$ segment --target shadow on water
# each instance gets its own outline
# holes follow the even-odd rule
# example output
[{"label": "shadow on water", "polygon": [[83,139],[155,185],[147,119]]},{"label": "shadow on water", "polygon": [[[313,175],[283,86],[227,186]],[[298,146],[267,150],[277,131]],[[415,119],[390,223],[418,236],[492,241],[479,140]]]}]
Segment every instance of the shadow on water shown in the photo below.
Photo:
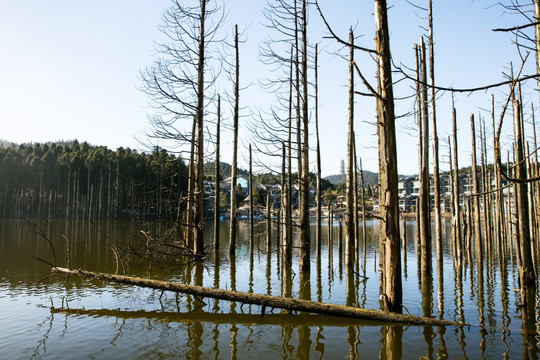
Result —
[{"label": "shadow on water", "polygon": [[[105,283],[93,280],[56,278],[51,282],[36,283],[50,271],[46,265],[33,260],[31,256],[50,257],[50,249],[32,230],[29,223],[0,220],[0,304],[7,315],[0,316],[0,322],[13,330],[0,339],[0,347],[7,358],[16,358],[22,354],[27,358],[64,358],[72,350],[83,357],[104,358],[225,358],[240,359],[248,357],[273,358],[366,358],[399,359],[476,358],[537,359],[539,352],[539,318],[538,293],[528,293],[530,308],[518,307],[515,264],[492,253],[479,268],[471,259],[457,263],[452,256],[451,244],[446,239],[443,262],[433,264],[434,272],[423,272],[417,266],[416,223],[408,221],[404,226],[407,241],[403,248],[403,264],[409,271],[403,271],[404,307],[411,314],[468,322],[470,327],[409,327],[294,312],[257,306]],[[220,251],[210,250],[203,264],[179,259],[150,269],[147,263],[133,259],[127,264],[129,275],[142,276],[209,287],[312,300],[375,309],[379,308],[379,298],[377,222],[368,220],[366,227],[366,242],[358,247],[357,264],[348,268],[343,261],[343,244],[338,223],[323,232],[320,258],[313,249],[312,272],[300,272],[295,249],[291,261],[276,247],[277,239],[273,238],[269,249],[264,236],[258,236],[250,247],[246,223],[240,223],[236,257],[228,254],[228,223],[222,223]],[[108,221],[92,223],[81,221],[58,221],[44,224],[55,247],[58,264],[63,265],[69,261],[73,267],[105,272],[116,272],[115,256],[111,242],[120,247],[143,241],[139,230],[166,231],[168,225]]]}]

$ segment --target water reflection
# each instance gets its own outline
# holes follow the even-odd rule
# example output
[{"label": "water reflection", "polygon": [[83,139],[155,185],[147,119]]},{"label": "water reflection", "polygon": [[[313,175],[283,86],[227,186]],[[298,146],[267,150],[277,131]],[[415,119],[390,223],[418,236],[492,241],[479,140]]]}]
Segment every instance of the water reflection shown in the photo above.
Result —
[{"label": "water reflection", "polygon": [[402,344],[403,328],[399,326],[381,326],[381,349],[379,355],[379,359],[384,360],[394,360],[403,358]]},{"label": "water reflection", "polygon": [[[78,344],[77,352],[81,357],[112,358],[178,357],[213,358],[279,357],[284,358],[378,358],[386,359],[417,358],[537,358],[539,321],[538,294],[530,292],[528,302],[537,305],[526,309],[517,306],[520,297],[512,290],[517,287],[514,259],[500,258],[495,246],[480,267],[469,259],[461,263],[453,260],[450,241],[445,241],[442,266],[436,265],[436,274],[423,276],[421,271],[409,271],[404,282],[404,305],[411,314],[459,320],[470,323],[471,327],[405,327],[306,314],[292,314],[284,310],[263,309],[259,306],[241,306],[237,303],[214,300],[73,278],[66,282],[58,276],[52,283],[35,283],[49,272],[47,266],[34,260],[31,256],[51,257],[47,244],[29,231],[32,227],[24,222],[0,221],[0,306],[8,311],[0,315],[0,324],[15,331],[3,335],[0,347],[7,358],[38,357],[61,358],[64,351]],[[367,221],[367,241],[359,249],[360,262],[353,267],[343,267],[343,253],[339,251],[339,226],[323,231],[321,257],[314,251],[312,272],[294,272],[298,269],[296,247],[290,260],[277,248],[268,250],[265,237],[256,237],[253,248],[245,236],[238,242],[237,256],[229,256],[225,242],[219,251],[210,251],[204,264],[179,260],[166,265],[148,267],[148,263],[132,259],[128,265],[130,274],[219,288],[289,297],[294,297],[367,308],[377,308],[378,290],[376,222]],[[168,228],[165,224],[73,221],[50,223],[58,263],[104,272],[116,272],[116,263],[111,238],[119,247],[140,241],[140,229],[155,231]],[[415,240],[416,224],[408,221],[405,228],[408,240],[404,247],[403,264],[412,269],[418,268]],[[328,236],[336,232],[335,242]]]}]

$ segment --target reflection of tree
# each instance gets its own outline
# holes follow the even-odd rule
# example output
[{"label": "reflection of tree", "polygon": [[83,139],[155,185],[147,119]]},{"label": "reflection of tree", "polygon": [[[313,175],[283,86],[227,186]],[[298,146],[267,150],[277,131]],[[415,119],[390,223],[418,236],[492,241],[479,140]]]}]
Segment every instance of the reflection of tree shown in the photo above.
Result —
[{"label": "reflection of tree", "polygon": [[[432,313],[433,305],[433,279],[431,273],[427,273],[423,271],[421,271],[422,278],[420,282],[421,287],[422,299],[422,311],[424,317],[431,317]],[[426,359],[433,359],[433,344],[434,332],[432,326],[424,326],[423,329],[424,342],[426,343]]]},{"label": "reflection of tree", "polygon": [[40,358],[47,353],[47,341],[50,335],[53,328],[54,317],[54,313],[50,313],[52,314],[46,318],[43,322],[37,325],[38,329],[44,326],[45,324],[49,325],[41,339],[38,342],[37,346],[33,350],[33,352],[30,358]]},{"label": "reflection of tree", "polygon": [[400,326],[381,326],[381,350],[379,354],[379,359],[384,360],[402,359],[402,342],[403,328]]},{"label": "reflection of tree", "polygon": [[536,312],[538,309],[538,298],[535,289],[527,288],[525,296],[527,297],[526,301],[527,306],[521,308],[522,326],[522,345],[523,353],[522,355],[523,359],[534,359],[538,358],[539,351],[538,338],[538,333]]},{"label": "reflection of tree", "polygon": [[[298,329],[298,337],[299,335],[298,344],[297,357],[302,359],[306,359],[310,358],[311,340],[311,330],[309,326],[302,324]],[[299,294],[299,298],[305,300],[311,300],[311,287],[310,272],[301,269],[300,274]]]}]

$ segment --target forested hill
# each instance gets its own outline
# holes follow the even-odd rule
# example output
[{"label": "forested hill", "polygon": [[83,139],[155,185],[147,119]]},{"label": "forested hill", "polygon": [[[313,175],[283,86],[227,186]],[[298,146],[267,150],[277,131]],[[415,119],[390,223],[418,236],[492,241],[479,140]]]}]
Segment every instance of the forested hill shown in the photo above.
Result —
[{"label": "forested hill", "polygon": [[94,218],[101,217],[114,218],[126,216],[167,216],[174,212],[178,202],[178,194],[184,192],[187,187],[187,169],[183,161],[161,149],[157,149],[148,154],[127,148],[118,148],[115,152],[103,146],[94,146],[76,141],[47,144],[33,144],[17,145],[3,141],[0,147],[0,217],[59,217]]},{"label": "forested hill", "polygon": [[[377,185],[378,181],[378,174],[373,172],[367,171],[364,170],[364,184],[365,186],[370,185]],[[346,182],[346,175],[342,174],[337,174],[339,175],[331,175],[324,178],[333,184],[337,185],[338,184],[345,184]],[[358,176],[358,183],[360,183],[360,176]]]},{"label": "forested hill", "polygon": [[[219,180],[222,180],[231,176],[232,167],[230,164],[226,163],[220,161],[220,173],[221,179]],[[205,176],[209,176],[209,177],[213,178],[215,174],[215,162],[211,161],[213,162],[208,162],[204,164],[204,172]],[[248,176],[249,172],[240,168],[237,168],[237,175],[242,176]]]}]

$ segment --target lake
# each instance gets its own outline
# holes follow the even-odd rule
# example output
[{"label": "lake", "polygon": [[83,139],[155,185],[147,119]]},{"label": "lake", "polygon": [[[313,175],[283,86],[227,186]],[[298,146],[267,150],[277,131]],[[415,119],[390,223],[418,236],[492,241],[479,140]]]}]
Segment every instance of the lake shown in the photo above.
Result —
[{"label": "lake", "polygon": [[[403,293],[405,313],[462,321],[470,325],[460,327],[401,326],[318,315],[290,314],[279,309],[266,309],[264,317],[259,306],[228,302],[92,280],[58,275],[52,279],[42,279],[50,275],[50,266],[33,258],[38,257],[61,266],[92,271],[116,273],[117,266],[114,248],[125,249],[139,246],[146,240],[141,230],[157,233],[167,231],[171,224],[136,221],[109,221],[57,220],[46,221],[0,220],[0,359],[250,359],[338,359],[343,358],[380,359],[458,359],[538,359],[540,316],[537,293],[535,312],[524,322],[517,292],[517,269],[513,258],[501,259],[494,253],[486,254],[482,271],[468,265],[455,267],[448,239],[444,245],[442,274],[433,261],[433,281],[419,281],[416,244],[416,222],[406,222],[407,244],[403,259]],[[369,220],[366,225],[367,243],[360,248],[359,265],[352,271],[347,270],[340,255],[337,226],[333,226],[333,240],[329,247],[328,224],[323,224],[321,260],[317,263],[313,239],[311,272],[307,276],[298,274],[298,249],[293,249],[293,263],[289,271],[282,263],[274,238],[271,252],[267,252],[264,233],[257,237],[252,252],[249,247],[247,223],[240,222],[237,254],[230,259],[228,249],[228,221],[220,225],[221,247],[217,252],[210,248],[204,262],[197,264],[180,258],[157,266],[131,256],[125,274],[210,287],[279,296],[286,293],[298,298],[301,280],[305,297],[315,301],[379,309],[378,240],[378,222]],[[206,244],[210,244],[213,230],[208,224]],[[444,237],[450,239],[450,226],[445,222]],[[49,244],[40,233],[50,240],[55,256]],[[256,227],[265,230],[262,223]]]}]

